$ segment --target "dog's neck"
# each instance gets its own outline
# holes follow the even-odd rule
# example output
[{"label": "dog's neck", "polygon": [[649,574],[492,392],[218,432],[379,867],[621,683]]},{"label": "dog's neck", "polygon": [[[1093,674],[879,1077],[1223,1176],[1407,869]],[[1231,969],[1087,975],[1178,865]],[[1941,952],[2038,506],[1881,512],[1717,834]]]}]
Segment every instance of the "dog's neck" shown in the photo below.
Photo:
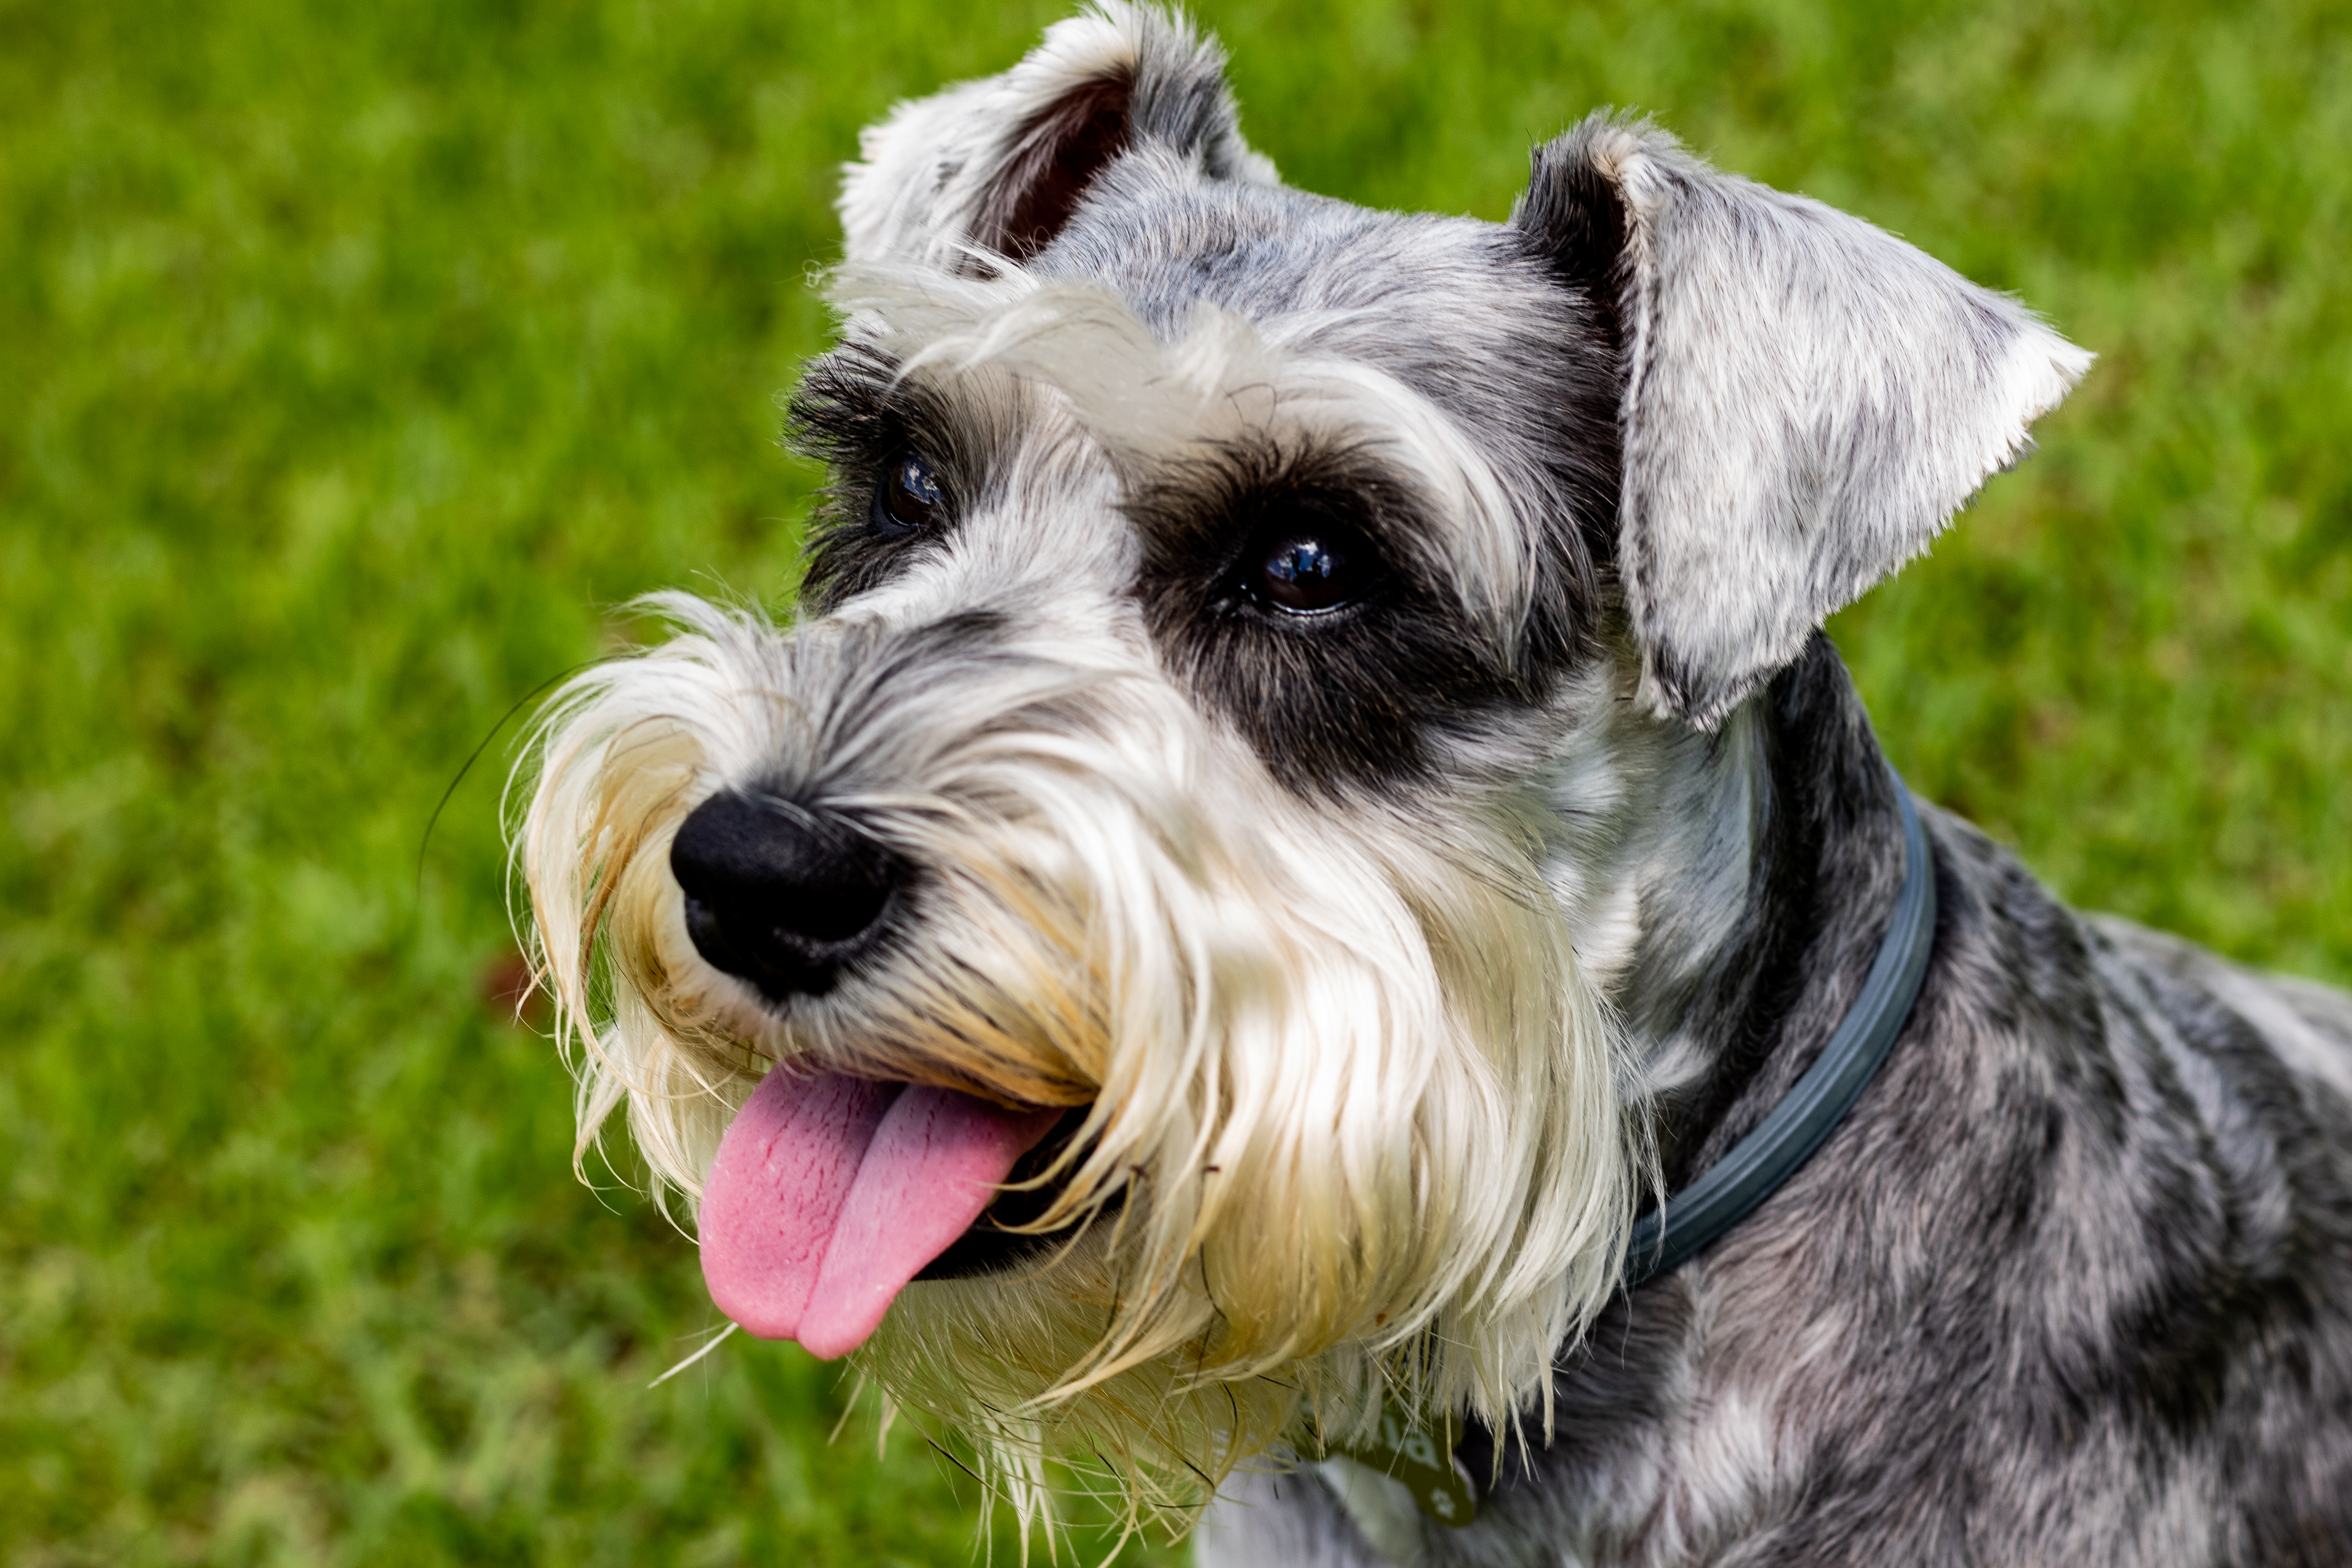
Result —
[{"label": "dog's neck", "polygon": [[1678,1189],[1724,1153],[1789,1091],[1855,999],[1890,916],[1903,873],[1902,828],[1892,784],[1862,705],[1832,646],[1817,635],[1803,655],[1712,735],[1671,739],[1657,746],[1657,777],[1646,782],[1648,831],[1633,836],[1643,851],[1630,869],[1640,931],[1610,986],[1611,999],[1629,1031],[1641,1075],[1633,1092],[1646,1107],[1668,1190]]}]

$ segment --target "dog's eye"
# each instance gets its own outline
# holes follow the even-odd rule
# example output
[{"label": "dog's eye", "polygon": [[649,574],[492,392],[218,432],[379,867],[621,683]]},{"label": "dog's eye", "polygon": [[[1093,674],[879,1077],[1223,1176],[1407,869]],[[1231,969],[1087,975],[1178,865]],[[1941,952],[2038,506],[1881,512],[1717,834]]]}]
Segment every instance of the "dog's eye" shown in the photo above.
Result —
[{"label": "dog's eye", "polygon": [[928,531],[940,522],[946,509],[946,492],[928,461],[910,452],[894,459],[875,495],[874,508],[876,523],[887,532],[907,534]]},{"label": "dog's eye", "polygon": [[1342,529],[1318,528],[1280,534],[1256,561],[1255,592],[1263,601],[1293,615],[1316,615],[1337,609],[1360,597],[1377,580],[1377,556],[1367,541]]}]

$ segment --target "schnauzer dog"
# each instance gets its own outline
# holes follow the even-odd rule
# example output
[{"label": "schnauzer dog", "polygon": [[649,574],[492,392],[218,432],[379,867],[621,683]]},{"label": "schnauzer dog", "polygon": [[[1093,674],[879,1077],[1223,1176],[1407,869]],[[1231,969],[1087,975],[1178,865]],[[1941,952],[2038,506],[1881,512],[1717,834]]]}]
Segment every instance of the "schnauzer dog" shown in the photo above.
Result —
[{"label": "schnauzer dog", "polygon": [[2005,852],[1891,776],[1822,622],[1928,543],[2090,363],[2029,312],[1863,222],[1713,170],[1647,122],[1597,115],[1544,147],[1507,223],[1375,212],[1287,188],[1242,138],[1217,50],[1174,18],[1105,0],[1003,74],[903,106],[869,132],[842,188],[841,344],[806,369],[792,426],[834,473],[794,622],[668,595],[678,636],[572,680],[542,728],[519,850],[563,1042],[579,1052],[583,1141],[620,1110],[655,1174],[693,1204],[712,1299],[740,1326],[858,1363],[897,1405],[958,1432],[1033,1506],[1055,1455],[1107,1467],[1137,1510],[1205,1506],[1198,1549],[1207,1563],[2307,1563],[2352,1562],[2352,1000],[2061,906]]}]

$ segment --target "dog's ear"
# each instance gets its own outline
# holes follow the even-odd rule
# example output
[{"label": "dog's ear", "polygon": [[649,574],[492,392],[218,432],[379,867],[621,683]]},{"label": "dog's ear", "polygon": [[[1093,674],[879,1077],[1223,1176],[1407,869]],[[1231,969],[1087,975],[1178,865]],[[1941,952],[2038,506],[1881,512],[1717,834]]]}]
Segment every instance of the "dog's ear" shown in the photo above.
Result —
[{"label": "dog's ear", "polygon": [[1152,142],[1193,160],[1208,177],[1276,184],[1274,166],[1244,142],[1217,44],[1196,36],[1181,20],[1149,7],[1107,0],[1048,29],[1040,46],[1009,71],[903,104],[861,136],[862,161],[846,166],[839,205],[849,260],[908,259],[970,270],[971,246],[1024,262],[1053,241],[1104,166],[1130,148]]},{"label": "dog's ear", "polygon": [[2062,399],[2091,361],[2015,301],[1975,286],[1926,255],[1856,217],[1715,171],[1654,128],[1597,115],[1536,153],[1532,183],[1510,220],[1556,268],[1590,293],[1614,331],[1622,363],[1619,570],[1642,659],[1641,699],[1654,711],[1709,728],[1801,649],[1812,629],[1927,545],[1984,480],[2031,447],[2025,426]]}]

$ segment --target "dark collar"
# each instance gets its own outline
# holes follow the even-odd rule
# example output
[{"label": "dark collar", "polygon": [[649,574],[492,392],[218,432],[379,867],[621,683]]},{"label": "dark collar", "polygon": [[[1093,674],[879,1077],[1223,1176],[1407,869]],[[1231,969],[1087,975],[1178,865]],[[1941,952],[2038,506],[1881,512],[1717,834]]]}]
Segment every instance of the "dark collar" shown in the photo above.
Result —
[{"label": "dark collar", "polygon": [[1913,798],[1898,774],[1893,780],[1904,827],[1905,871],[1892,919],[1857,997],[1811,1066],[1759,1123],[1722,1157],[1663,1205],[1639,1217],[1631,1230],[1625,1275],[1628,1289],[1679,1265],[1736,1225],[1797,1171],[1846,1114],[1877,1070],[1906,1021],[1922,983],[1933,942],[1937,909],[1934,867]]}]

